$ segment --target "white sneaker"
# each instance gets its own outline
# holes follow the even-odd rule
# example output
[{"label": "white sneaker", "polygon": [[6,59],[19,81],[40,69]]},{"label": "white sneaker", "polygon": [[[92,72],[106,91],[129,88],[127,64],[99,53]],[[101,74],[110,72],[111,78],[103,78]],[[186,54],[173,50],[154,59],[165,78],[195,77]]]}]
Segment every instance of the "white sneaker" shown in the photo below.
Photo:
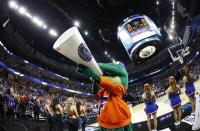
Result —
[{"label": "white sneaker", "polygon": [[175,122],[175,126],[176,126],[180,125],[178,123],[180,122]]},{"label": "white sneaker", "polygon": [[177,122],[178,125],[182,124],[180,123],[182,122]]},{"label": "white sneaker", "polygon": [[193,112],[192,111],[191,116],[195,116],[195,113]]}]

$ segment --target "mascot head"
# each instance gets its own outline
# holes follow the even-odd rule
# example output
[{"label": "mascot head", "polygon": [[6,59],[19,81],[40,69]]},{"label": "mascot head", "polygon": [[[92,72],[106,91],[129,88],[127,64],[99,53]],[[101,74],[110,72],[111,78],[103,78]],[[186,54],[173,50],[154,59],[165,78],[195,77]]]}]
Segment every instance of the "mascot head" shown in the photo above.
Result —
[{"label": "mascot head", "polygon": [[[108,63],[98,63],[98,64],[100,68],[103,73],[103,77],[106,77],[113,82],[118,84],[122,84],[127,90],[128,86],[128,74],[125,68],[125,66],[122,62],[116,61],[118,62]],[[99,88],[98,82],[94,81],[93,84],[93,92],[94,94],[98,92]]]}]

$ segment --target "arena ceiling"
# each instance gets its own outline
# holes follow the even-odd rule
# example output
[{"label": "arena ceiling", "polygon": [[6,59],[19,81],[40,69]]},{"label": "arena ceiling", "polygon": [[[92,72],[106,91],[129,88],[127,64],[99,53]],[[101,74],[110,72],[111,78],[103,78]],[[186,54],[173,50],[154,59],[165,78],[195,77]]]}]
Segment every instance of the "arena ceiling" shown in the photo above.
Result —
[{"label": "arena ceiling", "polygon": [[[52,49],[54,43],[58,37],[60,35],[71,26],[74,26],[74,21],[79,21],[80,25],[79,29],[92,53],[98,62],[111,62],[112,59],[124,62],[131,76],[145,69],[149,70],[156,65],[160,65],[170,60],[168,53],[166,56],[166,50],[160,53],[150,60],[147,60],[148,64],[136,64],[131,61],[120,41],[117,38],[117,26],[127,17],[136,14],[143,14],[150,17],[155,22],[158,27],[163,28],[164,26],[168,26],[171,14],[171,4],[172,0],[99,0],[27,0],[14,0],[20,5],[26,8],[31,13],[44,21],[48,28],[52,27],[57,33],[56,37],[51,36],[46,30],[42,29],[25,17],[9,7],[8,2],[12,0],[0,0],[2,4],[1,12],[2,23],[4,23],[7,18],[9,18],[14,36],[10,37],[7,37],[6,33],[1,34],[1,39],[7,46],[10,50],[38,64],[54,70],[69,77],[75,68],[75,64],[70,60],[59,54]],[[180,3],[190,15],[192,17],[200,13],[198,5],[200,5],[200,1],[196,0],[173,0],[177,3]],[[176,22],[176,32],[182,37],[185,26],[189,23],[188,20],[176,12],[175,18]],[[59,70],[62,68],[56,68],[57,64],[53,64],[55,61],[63,64],[59,66],[67,66],[63,71]],[[37,55],[36,51],[45,56],[43,59],[37,57],[33,58],[33,55]],[[24,46],[24,53],[19,43],[21,42],[29,48],[25,51],[26,46]],[[17,38],[18,42],[10,39]],[[74,75],[74,77],[79,79],[81,78]],[[89,34],[85,34],[86,30]],[[1,28],[3,32],[5,29]],[[35,50],[31,50],[32,47]]]}]

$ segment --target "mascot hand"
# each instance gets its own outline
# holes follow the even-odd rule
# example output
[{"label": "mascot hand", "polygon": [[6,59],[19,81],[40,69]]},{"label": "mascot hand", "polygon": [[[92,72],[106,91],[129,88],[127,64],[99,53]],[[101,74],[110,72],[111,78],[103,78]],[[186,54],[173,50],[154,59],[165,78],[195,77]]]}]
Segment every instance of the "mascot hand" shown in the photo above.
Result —
[{"label": "mascot hand", "polygon": [[88,77],[90,77],[95,81],[100,82],[100,76],[95,73],[92,69],[87,67],[83,65],[78,64],[76,71],[77,73],[82,74]]},{"label": "mascot hand", "polygon": [[94,81],[92,87],[93,94],[96,94],[99,90],[99,84],[98,86],[97,82]]},{"label": "mascot hand", "polygon": [[84,73],[84,70],[88,69],[86,68],[89,68],[81,64],[78,64],[76,70],[77,73],[82,74]]}]

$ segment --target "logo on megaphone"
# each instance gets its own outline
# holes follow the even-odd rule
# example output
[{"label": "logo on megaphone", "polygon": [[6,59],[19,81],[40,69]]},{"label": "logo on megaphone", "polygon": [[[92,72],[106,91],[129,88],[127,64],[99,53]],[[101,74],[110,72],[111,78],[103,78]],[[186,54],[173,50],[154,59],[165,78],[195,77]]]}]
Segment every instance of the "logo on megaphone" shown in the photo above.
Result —
[{"label": "logo on megaphone", "polygon": [[92,55],[90,51],[84,46],[86,44],[82,43],[81,43],[78,48],[78,53],[80,57],[81,58],[85,61],[88,62],[92,60]]},{"label": "logo on megaphone", "polygon": [[72,27],[66,31],[58,38],[53,46],[53,49],[60,53],[71,60],[75,62],[86,66],[89,67],[94,70],[97,74],[102,75],[102,73],[92,54],[86,44],[77,28],[78,27]]}]

